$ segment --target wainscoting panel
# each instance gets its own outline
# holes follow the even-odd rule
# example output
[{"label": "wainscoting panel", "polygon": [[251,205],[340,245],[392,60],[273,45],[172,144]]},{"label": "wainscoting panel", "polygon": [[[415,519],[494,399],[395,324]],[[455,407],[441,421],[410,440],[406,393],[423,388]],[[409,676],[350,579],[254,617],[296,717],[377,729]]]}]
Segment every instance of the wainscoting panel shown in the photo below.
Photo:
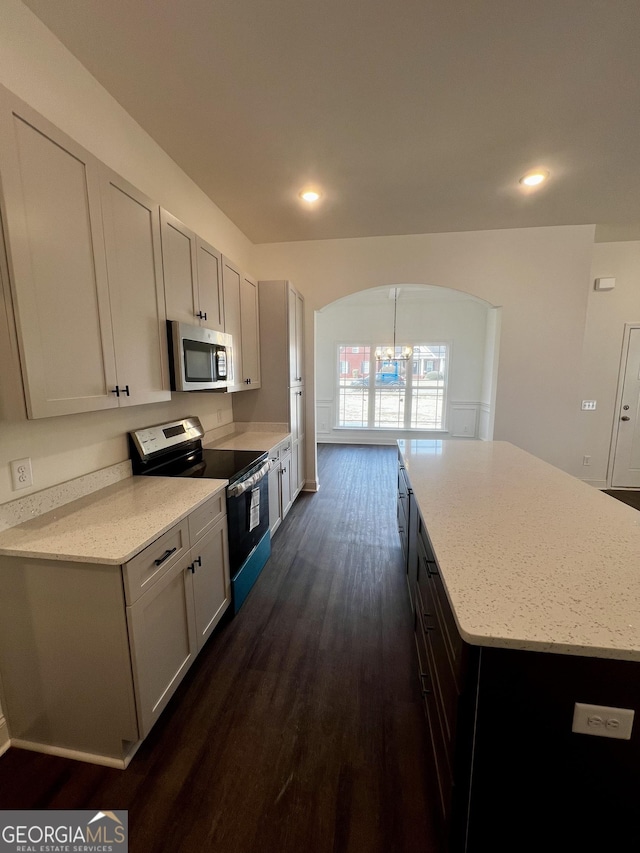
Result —
[{"label": "wainscoting panel", "polygon": [[333,418],[333,400],[329,399],[318,399],[316,401],[316,427],[318,438],[330,436],[334,425]]},{"label": "wainscoting panel", "polygon": [[475,402],[458,402],[450,404],[450,428],[449,432],[451,437],[460,438],[478,438],[478,433],[479,411],[480,404]]}]

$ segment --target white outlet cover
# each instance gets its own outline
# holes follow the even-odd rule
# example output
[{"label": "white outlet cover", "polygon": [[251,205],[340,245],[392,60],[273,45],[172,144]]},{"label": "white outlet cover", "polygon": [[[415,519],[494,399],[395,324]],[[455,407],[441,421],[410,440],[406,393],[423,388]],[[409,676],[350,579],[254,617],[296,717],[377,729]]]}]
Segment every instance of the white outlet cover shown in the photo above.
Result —
[{"label": "white outlet cover", "polygon": [[630,740],[635,713],[634,709],[624,709],[607,706],[590,705],[576,702],[574,708],[574,714],[572,728],[572,732],[608,738]]},{"label": "white outlet cover", "polygon": [[31,463],[31,458],[25,458],[17,460],[10,461],[10,466],[13,490],[18,490],[27,488],[33,485],[33,479]]}]

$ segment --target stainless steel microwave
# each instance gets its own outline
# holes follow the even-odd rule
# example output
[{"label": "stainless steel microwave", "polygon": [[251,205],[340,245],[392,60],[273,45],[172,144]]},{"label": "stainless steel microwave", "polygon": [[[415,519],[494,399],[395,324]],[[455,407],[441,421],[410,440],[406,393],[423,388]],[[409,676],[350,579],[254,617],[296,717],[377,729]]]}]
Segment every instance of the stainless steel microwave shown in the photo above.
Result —
[{"label": "stainless steel microwave", "polygon": [[168,321],[169,355],[172,390],[181,391],[225,390],[232,382],[232,335],[201,327],[192,326],[175,321]]}]

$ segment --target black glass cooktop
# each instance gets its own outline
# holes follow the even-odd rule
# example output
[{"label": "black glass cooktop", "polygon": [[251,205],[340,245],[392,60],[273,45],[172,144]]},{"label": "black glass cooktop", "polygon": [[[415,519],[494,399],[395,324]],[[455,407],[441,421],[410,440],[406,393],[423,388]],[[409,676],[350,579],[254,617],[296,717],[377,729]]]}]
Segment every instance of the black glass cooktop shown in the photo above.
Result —
[{"label": "black glass cooktop", "polygon": [[148,468],[143,473],[158,476],[203,478],[214,479],[228,479],[230,484],[236,482],[244,476],[256,465],[266,460],[268,456],[267,452],[255,451],[199,449]]}]

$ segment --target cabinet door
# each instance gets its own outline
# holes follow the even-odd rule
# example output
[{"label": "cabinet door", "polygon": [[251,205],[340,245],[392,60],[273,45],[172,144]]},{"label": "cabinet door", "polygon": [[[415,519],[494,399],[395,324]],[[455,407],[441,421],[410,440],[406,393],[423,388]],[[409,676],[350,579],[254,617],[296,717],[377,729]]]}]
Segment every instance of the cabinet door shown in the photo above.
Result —
[{"label": "cabinet door", "polygon": [[232,355],[231,359],[233,374],[233,384],[227,389],[231,391],[243,390],[247,387],[243,382],[242,341],[240,297],[242,274],[238,268],[228,259],[222,256],[222,272],[225,319],[225,333],[232,335]]},{"label": "cabinet door", "polygon": [[0,217],[0,363],[3,367],[0,371],[0,421],[7,420],[23,420],[26,416],[25,398],[16,332],[13,304],[10,291],[8,270],[2,232],[2,223]]},{"label": "cabinet door", "polygon": [[230,603],[231,597],[228,548],[227,519],[225,515],[200,541],[191,551],[196,635],[198,652],[201,649]]},{"label": "cabinet door", "polygon": [[281,460],[281,509],[283,520],[292,505],[292,453],[287,453]]},{"label": "cabinet door", "polygon": [[104,249],[98,161],[50,123],[5,90],[0,88],[0,169],[3,197],[3,221],[12,276],[13,298],[28,413],[32,419],[115,407],[119,404],[112,391],[116,381],[115,360]]},{"label": "cabinet door", "polygon": [[165,289],[166,315],[168,319],[192,325],[198,325],[200,321],[198,316],[199,304],[197,277],[197,268],[196,235],[181,222],[166,211],[161,210],[162,257]]},{"label": "cabinet door", "polygon": [[168,373],[165,304],[161,257],[159,207],[119,176],[103,167],[102,196],[106,255],[116,360],[117,385],[121,389],[118,395],[120,405],[135,405],[170,400]]},{"label": "cabinet door", "polygon": [[197,644],[193,606],[192,576],[189,570],[191,557],[190,552],[131,606],[126,608],[131,647],[135,688],[141,738],[146,736],[175,691],[197,654]]},{"label": "cabinet door", "polygon": [[295,441],[302,437],[304,433],[304,395],[302,387],[298,386],[290,391],[290,424],[292,439]]},{"label": "cabinet door", "polygon": [[292,485],[294,496],[295,497],[303,487],[305,478],[305,458],[304,441],[302,438],[294,442],[293,451],[295,455],[295,463],[293,471],[293,480]]},{"label": "cabinet door", "polygon": [[289,386],[300,385],[303,381],[303,338],[304,306],[303,297],[289,284],[288,289],[288,323],[289,345]]},{"label": "cabinet door", "polygon": [[251,389],[260,388],[260,353],[258,307],[258,295],[257,282],[243,274],[240,284],[240,301],[241,323],[242,351],[243,380]]},{"label": "cabinet door", "polygon": [[270,457],[273,466],[268,476],[269,504],[269,523],[271,537],[275,533],[281,522],[281,471],[279,457],[275,455]]},{"label": "cabinet door", "polygon": [[219,252],[199,237],[196,237],[198,297],[200,323],[205,327],[219,331],[224,331],[224,308],[221,272],[221,256]]}]

